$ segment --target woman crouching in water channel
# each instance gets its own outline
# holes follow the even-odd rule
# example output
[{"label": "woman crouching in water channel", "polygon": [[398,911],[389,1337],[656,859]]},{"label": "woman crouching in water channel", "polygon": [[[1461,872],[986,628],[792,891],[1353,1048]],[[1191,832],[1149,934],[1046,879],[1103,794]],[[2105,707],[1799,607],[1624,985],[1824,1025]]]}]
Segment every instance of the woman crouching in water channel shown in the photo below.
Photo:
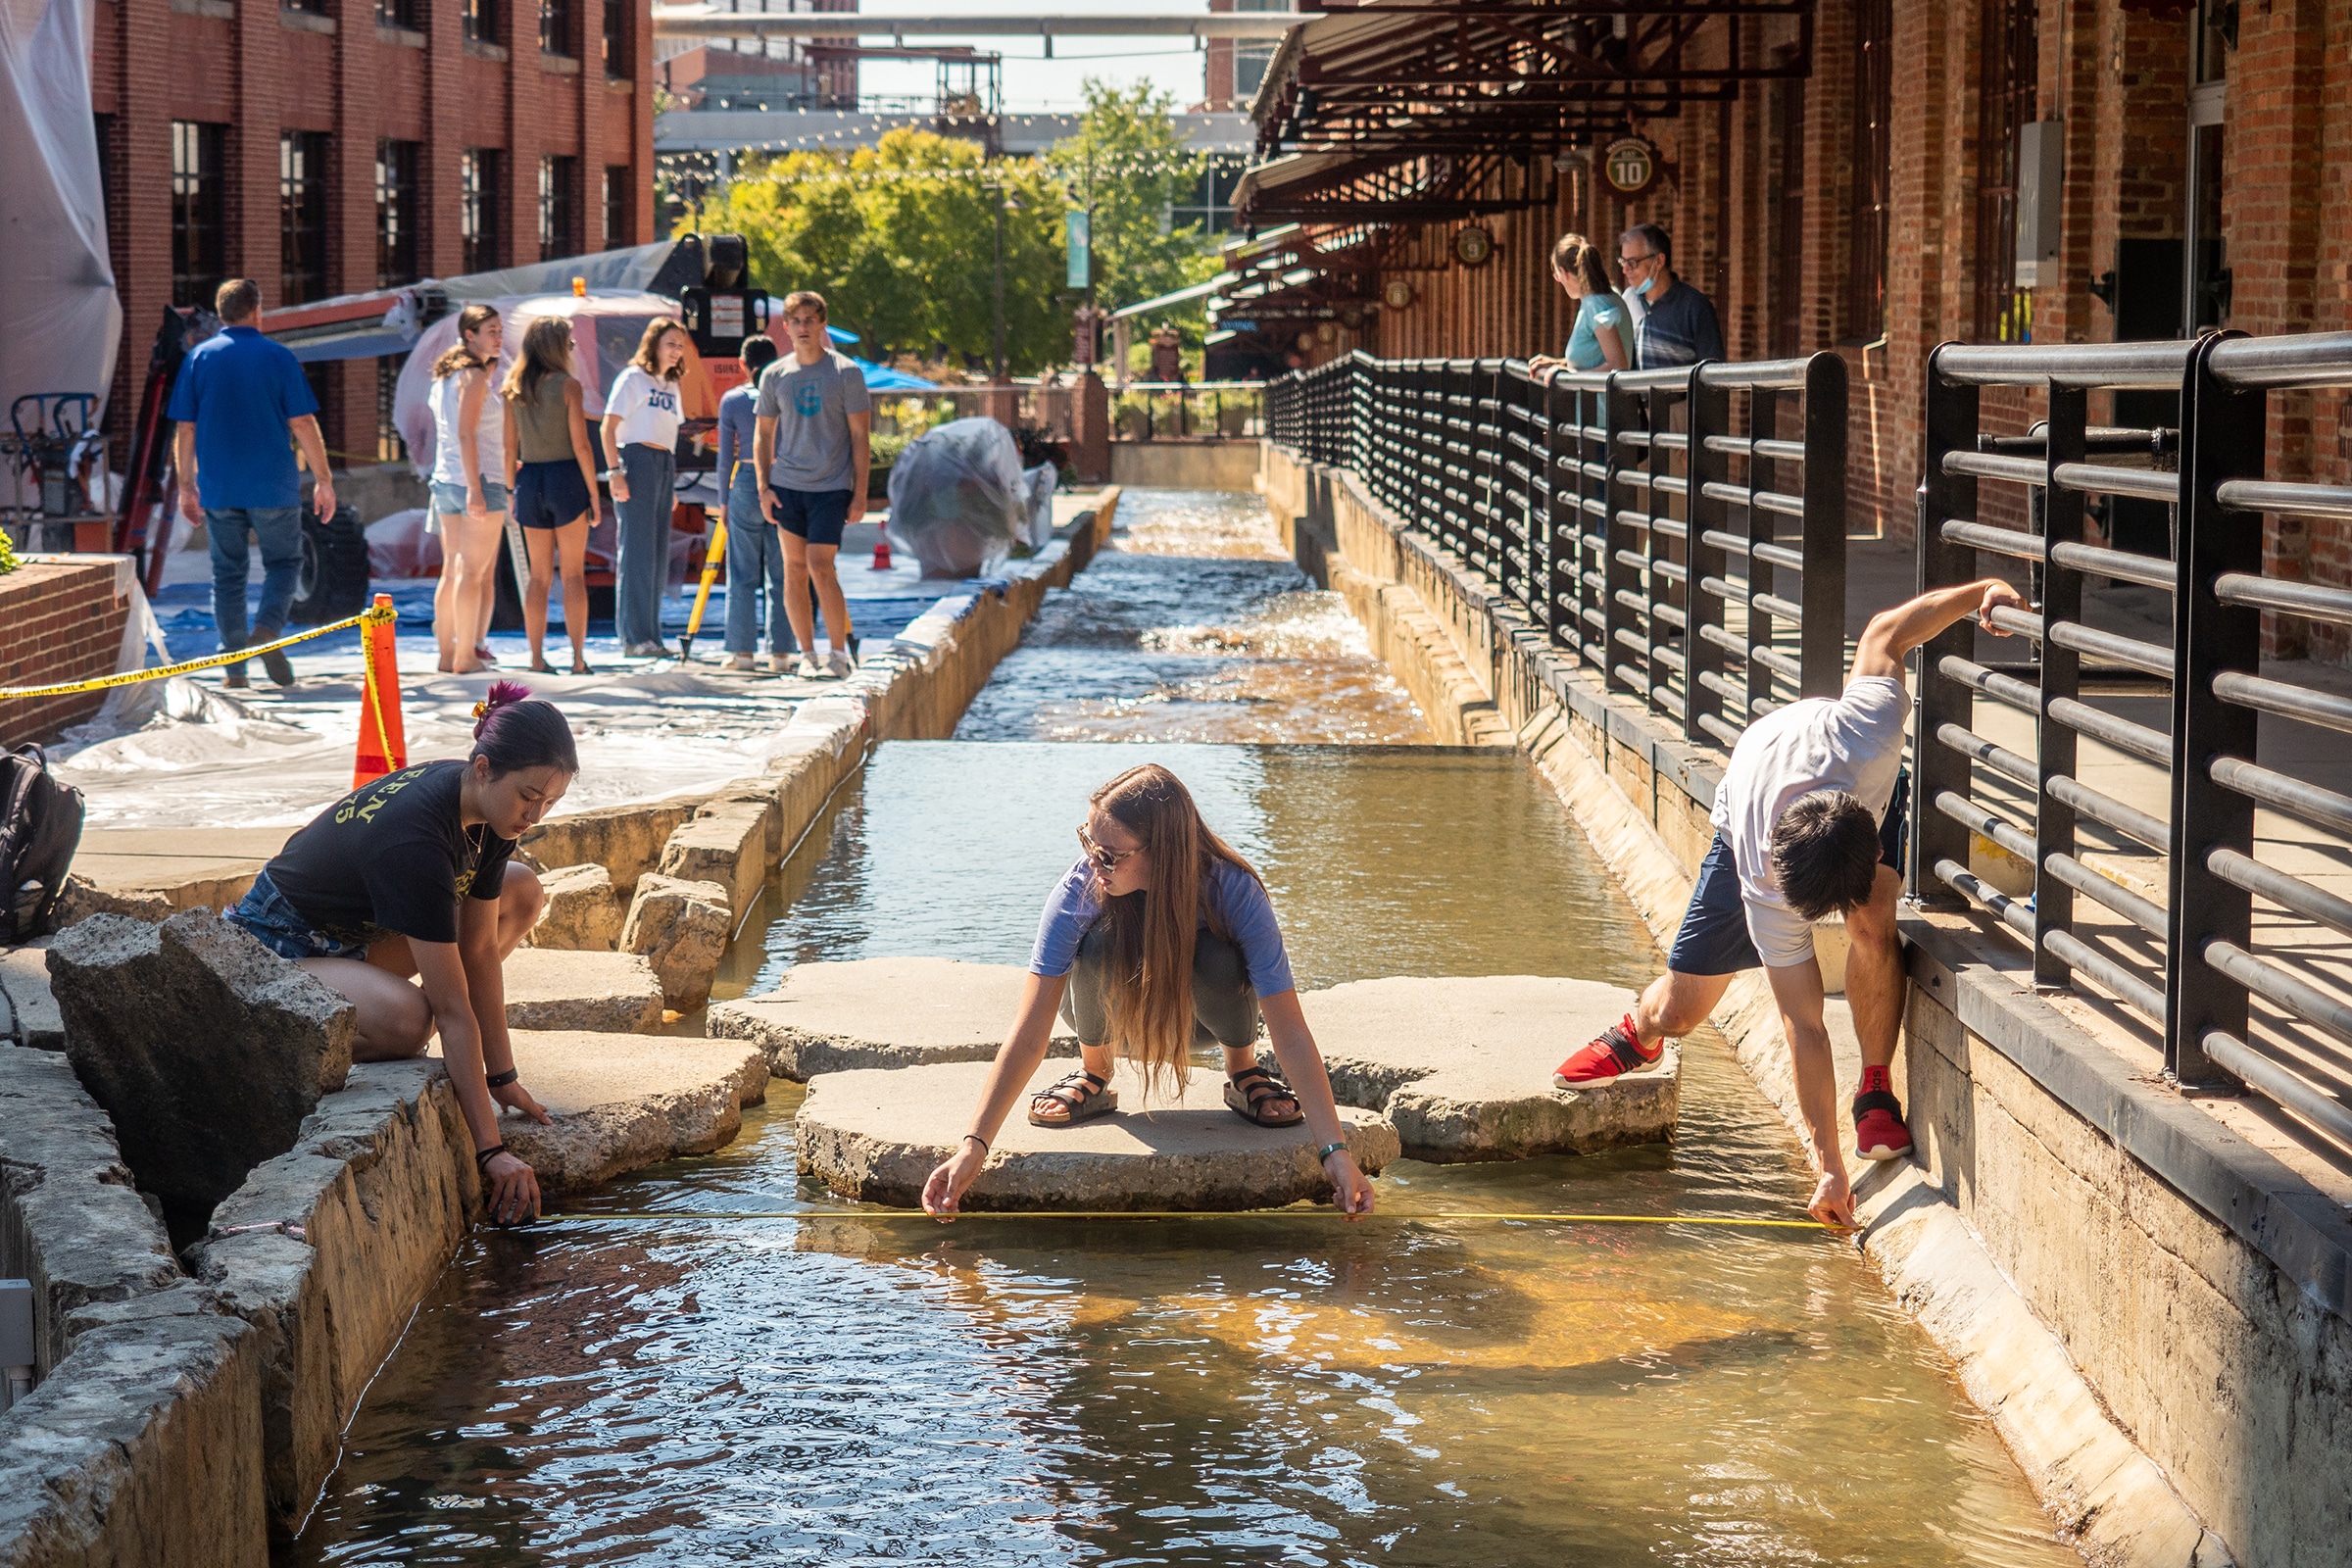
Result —
[{"label": "woman crouching in water channel", "polygon": [[494,1222],[508,1224],[538,1216],[540,1196],[532,1168],[506,1150],[497,1129],[502,1105],[546,1124],[551,1118],[518,1079],[506,1020],[502,965],[539,916],[546,898],[533,871],[511,860],[517,840],[559,802],[579,769],[575,745],[564,716],[515,682],[500,681],[477,710],[471,757],[412,765],[356,790],[291,837],[229,918],[352,1002],[358,1013],[357,1062],[416,1057],[438,1030],[445,1065],[469,1127]]},{"label": "woman crouching in water channel", "polygon": [[[1028,1119],[1037,1126],[1066,1127],[1117,1109],[1117,1093],[1109,1087],[1115,1051],[1140,1061],[1147,1091],[1171,1072],[1182,1090],[1193,1041],[1212,1038],[1223,1048],[1227,1104],[1252,1125],[1278,1129],[1305,1123],[1343,1213],[1371,1213],[1374,1190],[1348,1152],[1327,1073],[1300,1007],[1274,913],[1258,873],[1204,823],[1187,788],[1166,767],[1149,763],[1119,774],[1095,793],[1078,834],[1084,854],[1049,897],[1016,1019],[988,1075],[971,1125],[956,1153],[930,1173],[922,1197],[927,1212],[949,1218],[982,1168],[997,1134],[1046,1054],[1056,1010],[1072,1023],[1082,1044],[1082,1068],[1028,1099]],[[1267,1073],[1255,1059],[1255,1039],[1261,1010],[1277,1062],[1298,1089]]]}]

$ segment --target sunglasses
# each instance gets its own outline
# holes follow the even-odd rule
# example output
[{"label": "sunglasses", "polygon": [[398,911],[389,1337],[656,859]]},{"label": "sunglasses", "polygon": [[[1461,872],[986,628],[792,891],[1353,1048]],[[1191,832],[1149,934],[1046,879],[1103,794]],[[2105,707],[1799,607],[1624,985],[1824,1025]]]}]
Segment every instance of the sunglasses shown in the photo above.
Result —
[{"label": "sunglasses", "polygon": [[1141,848],[1122,852],[1113,852],[1100,845],[1092,836],[1085,825],[1081,823],[1076,830],[1085,858],[1101,872],[1107,873],[1115,870],[1124,860],[1141,852]]}]

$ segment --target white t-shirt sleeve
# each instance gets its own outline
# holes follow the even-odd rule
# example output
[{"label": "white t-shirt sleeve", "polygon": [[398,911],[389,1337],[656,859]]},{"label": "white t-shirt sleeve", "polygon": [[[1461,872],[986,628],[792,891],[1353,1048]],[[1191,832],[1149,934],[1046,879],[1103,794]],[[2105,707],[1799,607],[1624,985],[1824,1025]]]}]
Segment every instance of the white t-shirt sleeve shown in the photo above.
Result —
[{"label": "white t-shirt sleeve", "polygon": [[1834,743],[1844,757],[1855,760],[1899,757],[1910,710],[1909,693],[1901,679],[1888,676],[1869,676],[1852,679],[1836,705],[1837,737]]},{"label": "white t-shirt sleeve", "polygon": [[607,417],[617,416],[624,422],[623,440],[627,439],[625,428],[644,408],[652,388],[651,379],[640,367],[632,364],[623,368],[612,383],[603,412]]}]

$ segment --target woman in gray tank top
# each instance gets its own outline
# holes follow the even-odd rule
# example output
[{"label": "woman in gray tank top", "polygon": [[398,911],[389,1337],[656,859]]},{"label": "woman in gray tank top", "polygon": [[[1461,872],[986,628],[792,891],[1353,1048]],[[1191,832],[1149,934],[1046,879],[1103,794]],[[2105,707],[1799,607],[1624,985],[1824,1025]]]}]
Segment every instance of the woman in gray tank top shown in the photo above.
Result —
[{"label": "woman in gray tank top", "polygon": [[531,322],[505,386],[506,447],[515,467],[513,489],[514,516],[523,529],[529,560],[529,577],[522,598],[534,671],[551,671],[543,652],[550,590],[560,563],[566,631],[572,647],[572,674],[594,673],[584,655],[589,613],[584,568],[587,535],[597,504],[596,461],[588,432],[580,384],[572,374],[571,321],[547,316]]}]

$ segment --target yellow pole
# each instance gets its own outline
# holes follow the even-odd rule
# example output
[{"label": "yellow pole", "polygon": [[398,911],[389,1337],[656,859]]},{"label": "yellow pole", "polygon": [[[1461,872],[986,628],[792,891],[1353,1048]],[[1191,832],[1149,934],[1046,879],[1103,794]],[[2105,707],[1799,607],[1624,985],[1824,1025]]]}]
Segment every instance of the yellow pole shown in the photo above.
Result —
[{"label": "yellow pole", "polygon": [[681,640],[681,662],[690,662],[692,643],[699,632],[718,568],[723,559],[726,537],[725,501],[722,493],[721,507],[714,518],[711,544],[708,552],[689,624]]}]

